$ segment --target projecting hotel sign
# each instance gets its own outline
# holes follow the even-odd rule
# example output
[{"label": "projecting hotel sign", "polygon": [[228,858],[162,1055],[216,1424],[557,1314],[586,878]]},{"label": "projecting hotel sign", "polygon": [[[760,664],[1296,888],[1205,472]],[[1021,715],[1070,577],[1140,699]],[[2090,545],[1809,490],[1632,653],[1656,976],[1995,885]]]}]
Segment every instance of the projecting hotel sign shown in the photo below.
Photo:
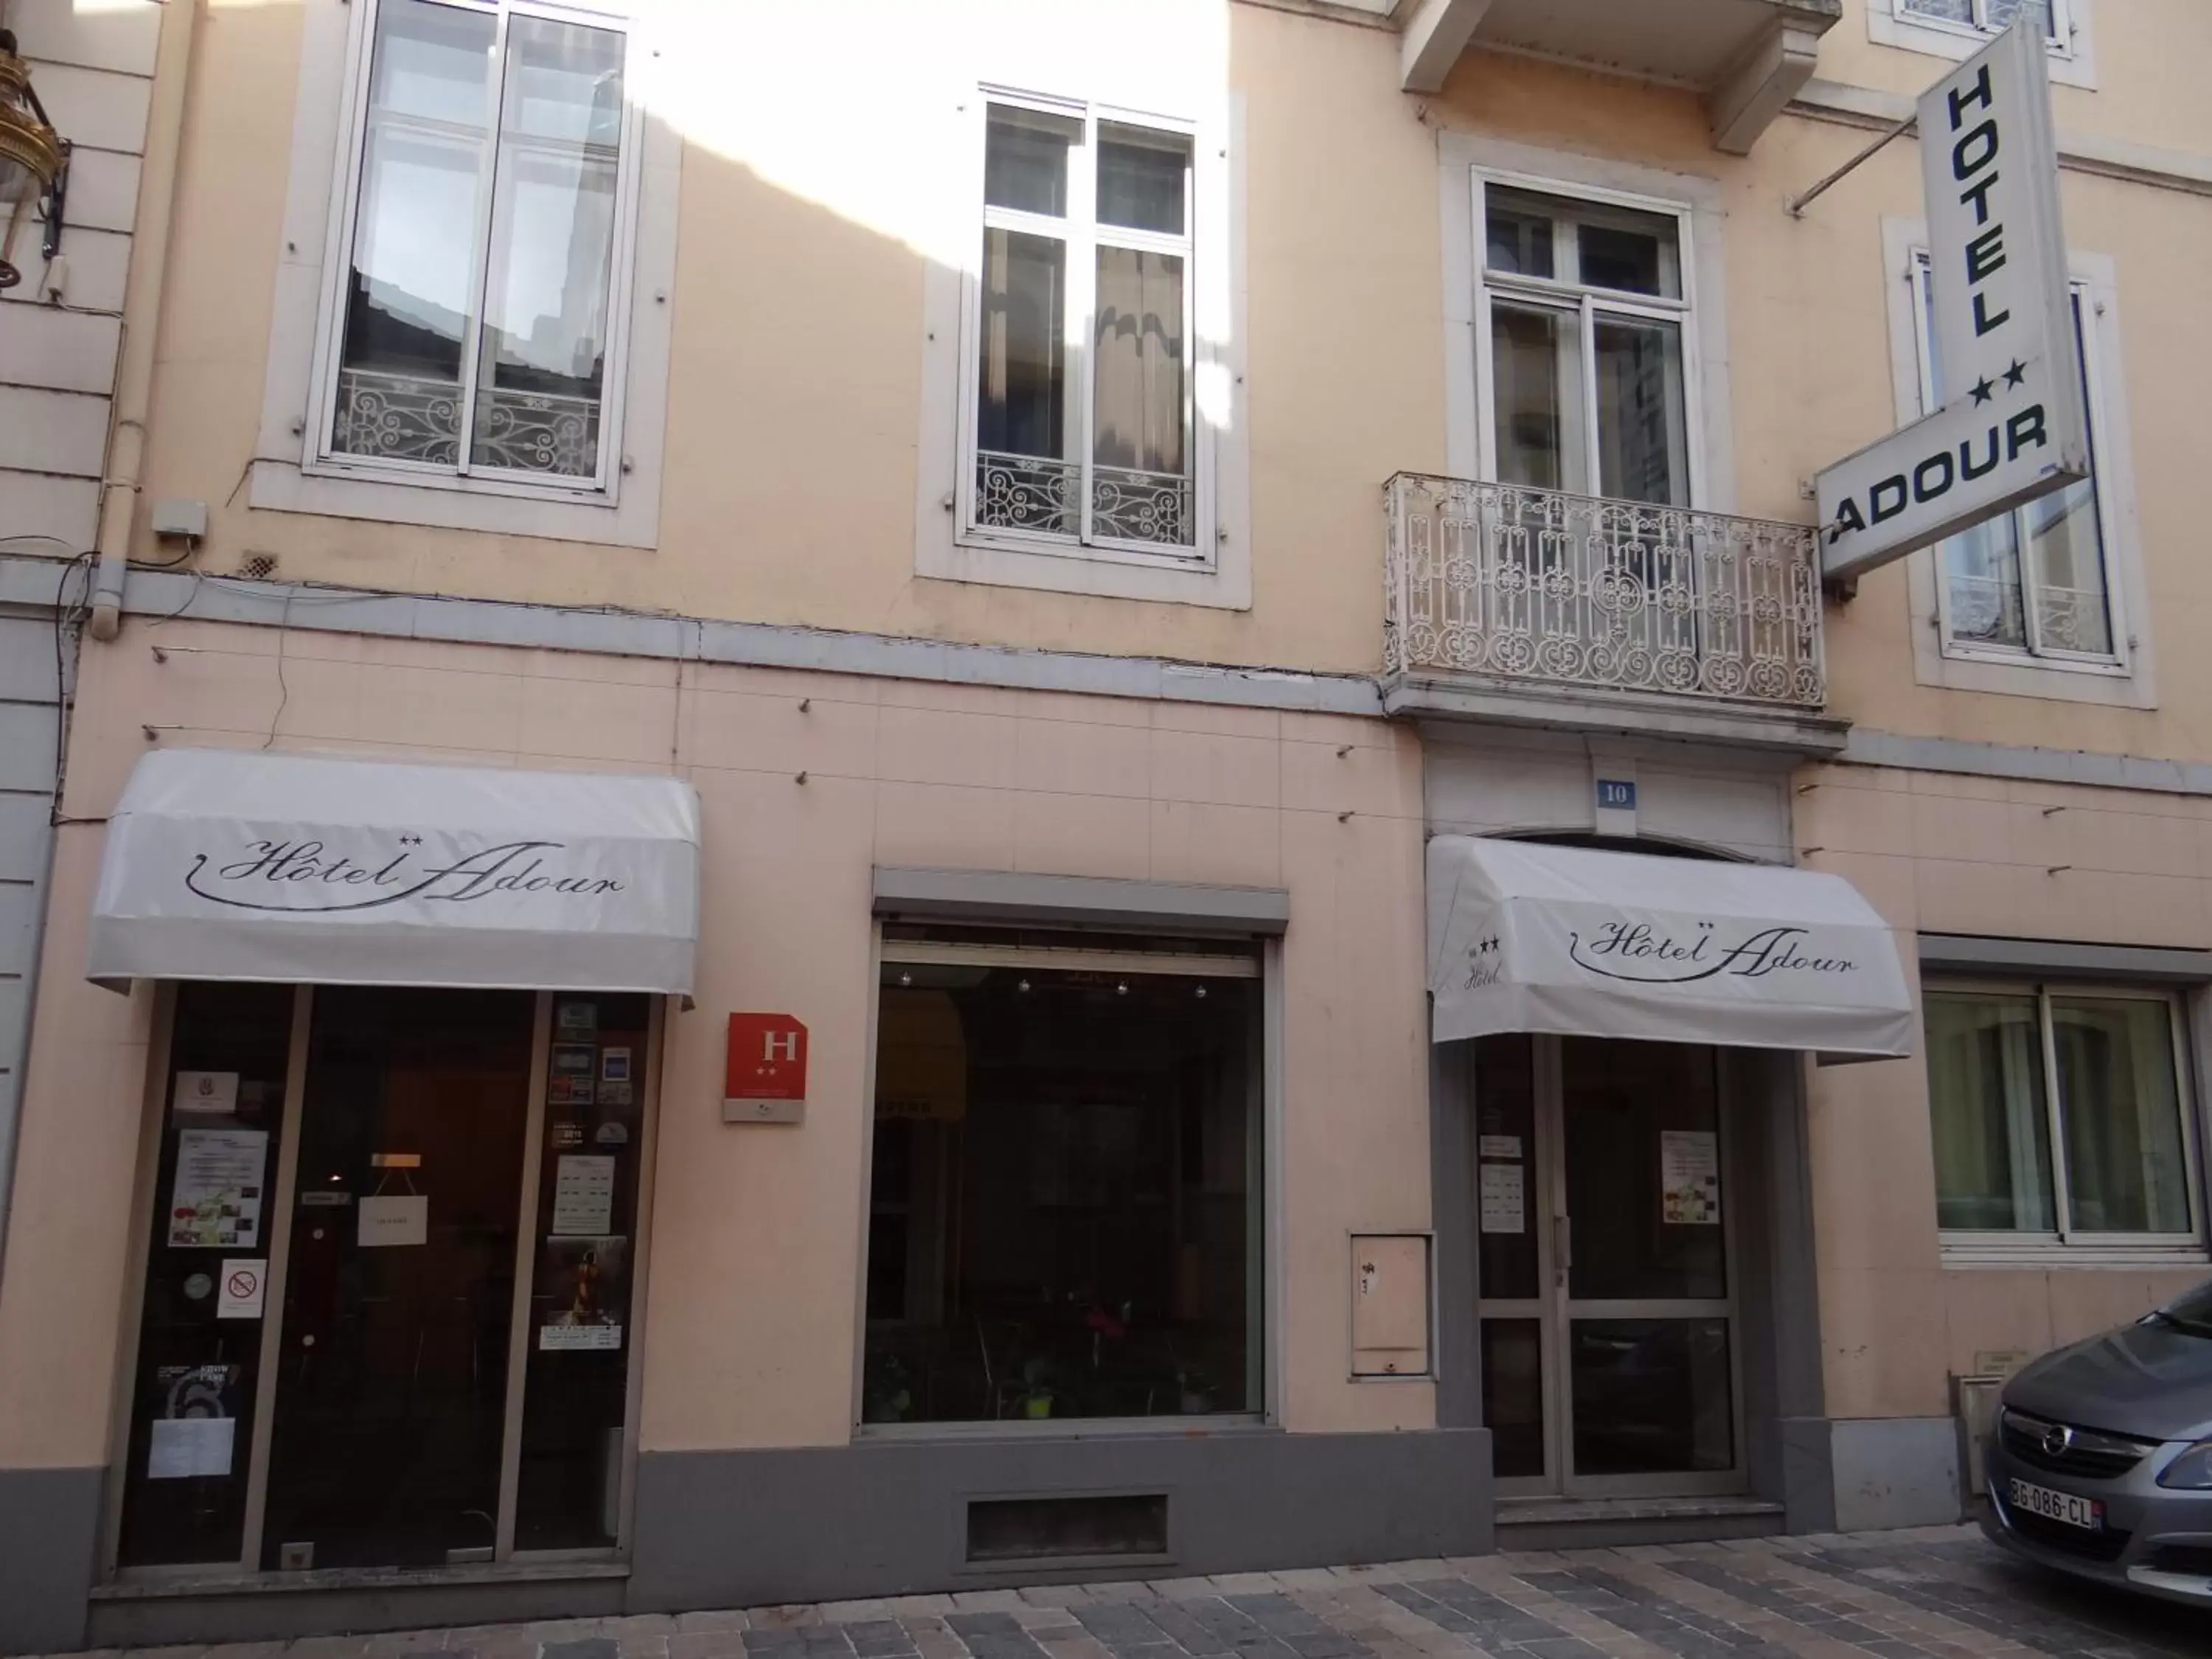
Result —
[{"label": "projecting hotel sign", "polygon": [[2043,38],[2025,8],[2021,21],[1920,99],[1917,122],[1926,196],[1934,315],[1933,346],[1945,403],[1937,411],[1820,472],[1817,483],[1826,577],[1851,577],[2088,476],[2089,460],[2081,363],[2071,316]]}]

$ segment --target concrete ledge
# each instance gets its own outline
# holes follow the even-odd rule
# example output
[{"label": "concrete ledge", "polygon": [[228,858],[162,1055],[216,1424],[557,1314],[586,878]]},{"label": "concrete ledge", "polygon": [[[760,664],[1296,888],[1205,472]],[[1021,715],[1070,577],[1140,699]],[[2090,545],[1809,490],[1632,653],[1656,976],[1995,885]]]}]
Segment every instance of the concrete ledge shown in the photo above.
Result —
[{"label": "concrete ledge", "polygon": [[1389,676],[1382,683],[1383,712],[1388,715],[1485,722],[1565,732],[1659,738],[1775,751],[1811,759],[1835,758],[1844,750],[1850,729],[1848,720],[1811,711],[1656,693],[1620,691],[1477,676],[1415,672]]},{"label": "concrete ledge", "polygon": [[[1147,1578],[1475,1554],[1493,1547],[1490,1434],[1482,1429],[1306,1435],[1253,1428],[1042,1438],[1018,1435],[872,1441],[836,1448],[641,1453],[637,1468],[630,1610],[650,1612],[1139,1577]],[[1051,1498],[1158,1492],[1167,1495],[1169,1547],[1167,1556],[970,1565],[965,1559],[967,1503],[971,1498]]]}]

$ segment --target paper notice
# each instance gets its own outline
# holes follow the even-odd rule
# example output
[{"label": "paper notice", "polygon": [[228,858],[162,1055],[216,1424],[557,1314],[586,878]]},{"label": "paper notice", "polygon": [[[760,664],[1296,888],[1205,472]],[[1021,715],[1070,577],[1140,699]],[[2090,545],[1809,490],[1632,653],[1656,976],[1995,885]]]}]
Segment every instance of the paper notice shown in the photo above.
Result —
[{"label": "paper notice", "polygon": [[362,1248],[422,1245],[427,1243],[428,1196],[415,1194],[373,1195],[361,1197],[357,1207],[357,1244]]},{"label": "paper notice", "polygon": [[613,1156],[565,1154],[557,1158],[550,1231],[556,1237],[599,1236],[611,1233],[616,1161]]},{"label": "paper notice", "polygon": [[1662,1221],[1673,1224],[1720,1224],[1721,1202],[1717,1134],[1703,1131],[1663,1130],[1661,1134]]},{"label": "paper notice", "polygon": [[240,1073],[231,1072],[180,1071],[175,1073],[173,1104],[177,1113],[213,1115],[229,1115],[236,1114],[240,1096]]},{"label": "paper notice", "polygon": [[1526,1231],[1522,1166],[1516,1164],[1484,1164],[1480,1165],[1480,1231],[1487,1234],[1519,1234]]},{"label": "paper notice", "polygon": [[167,1219],[168,1247],[257,1249],[268,1134],[262,1130],[189,1128],[179,1131],[176,1167]]},{"label": "paper notice", "polygon": [[153,1480],[227,1476],[231,1473],[234,1440],[235,1419],[226,1417],[159,1419],[152,1421],[147,1475]]},{"label": "paper notice", "polygon": [[620,1350],[623,1340],[623,1328],[620,1325],[604,1324],[600,1325],[549,1325],[540,1327],[538,1346],[541,1351],[602,1351]]},{"label": "paper notice", "polygon": [[1478,1154],[1480,1158],[1519,1161],[1522,1157],[1522,1141],[1519,1135],[1483,1134],[1479,1136]]}]

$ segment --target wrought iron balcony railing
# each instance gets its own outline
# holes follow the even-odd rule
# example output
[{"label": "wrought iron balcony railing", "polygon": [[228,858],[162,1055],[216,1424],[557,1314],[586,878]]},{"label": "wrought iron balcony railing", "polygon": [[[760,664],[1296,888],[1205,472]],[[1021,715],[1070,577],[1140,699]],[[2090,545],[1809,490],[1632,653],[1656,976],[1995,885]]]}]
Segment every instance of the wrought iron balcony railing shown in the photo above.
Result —
[{"label": "wrought iron balcony railing", "polygon": [[1793,714],[1821,711],[1825,700],[1819,550],[1815,527],[1516,486],[1401,473],[1386,485],[1388,520],[1385,677],[1480,680],[1711,699]]}]

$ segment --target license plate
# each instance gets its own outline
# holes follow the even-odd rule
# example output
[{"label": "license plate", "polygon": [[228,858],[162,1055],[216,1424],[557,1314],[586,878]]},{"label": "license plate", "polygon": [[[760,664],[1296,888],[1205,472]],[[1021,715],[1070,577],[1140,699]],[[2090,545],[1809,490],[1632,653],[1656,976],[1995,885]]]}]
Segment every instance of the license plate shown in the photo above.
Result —
[{"label": "license plate", "polygon": [[2103,1504],[2099,1501],[2057,1491],[2013,1478],[2009,1482],[2009,1503],[2014,1509],[2032,1513],[2054,1522],[2089,1531],[2101,1531],[2103,1523]]}]

